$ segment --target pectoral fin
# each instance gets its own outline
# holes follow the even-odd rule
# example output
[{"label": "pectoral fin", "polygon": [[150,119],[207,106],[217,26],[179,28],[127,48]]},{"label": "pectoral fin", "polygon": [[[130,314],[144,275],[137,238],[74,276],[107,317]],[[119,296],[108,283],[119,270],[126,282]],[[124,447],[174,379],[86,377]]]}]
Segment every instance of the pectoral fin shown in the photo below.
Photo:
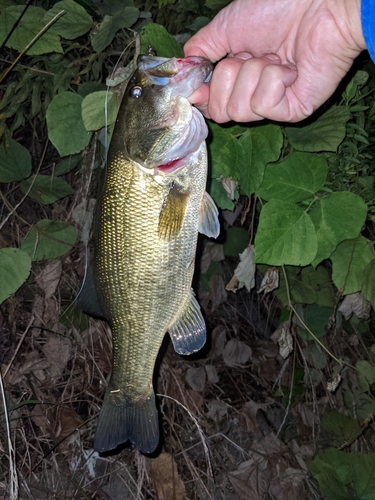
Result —
[{"label": "pectoral fin", "polygon": [[159,218],[158,234],[161,239],[169,240],[178,235],[181,229],[183,222],[187,204],[189,193],[188,191],[182,189],[174,183],[171,188],[164,202]]},{"label": "pectoral fin", "polygon": [[186,355],[191,354],[199,350],[205,344],[206,338],[206,326],[198,303],[194,295],[193,291],[191,291],[191,297],[179,319],[169,328],[169,332],[175,351],[179,354]]},{"label": "pectoral fin", "polygon": [[213,200],[209,194],[205,191],[200,208],[198,228],[199,232],[213,238],[217,238],[220,233],[220,225],[218,217],[218,210]]},{"label": "pectoral fin", "polygon": [[86,313],[90,315],[99,317],[105,319],[105,314],[101,306],[100,302],[94,282],[93,273],[90,267],[87,272],[85,280],[81,289],[77,297],[77,306],[81,309]]}]

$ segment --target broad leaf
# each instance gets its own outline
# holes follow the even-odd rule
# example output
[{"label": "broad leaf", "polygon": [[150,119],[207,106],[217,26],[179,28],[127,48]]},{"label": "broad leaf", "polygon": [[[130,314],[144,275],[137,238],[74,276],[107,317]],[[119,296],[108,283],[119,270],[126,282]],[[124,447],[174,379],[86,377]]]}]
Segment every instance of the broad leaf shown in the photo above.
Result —
[{"label": "broad leaf", "polygon": [[66,158],[60,161],[57,165],[54,171],[54,175],[58,176],[63,175],[71,171],[77,166],[81,159],[81,155],[74,155]]},{"label": "broad leaf", "polygon": [[211,179],[209,190],[209,192],[215,203],[219,208],[226,210],[233,210],[234,206],[234,201],[230,200],[221,182],[215,179]]},{"label": "broad leaf", "polygon": [[139,10],[134,7],[126,7],[121,11],[117,12],[115,16],[110,16],[106,15],[100,25],[99,29],[92,38],[91,42],[93,49],[97,52],[102,52],[113,40],[117,32],[121,29],[130,27],[136,22],[139,16]]},{"label": "broad leaf", "polygon": [[24,283],[30,274],[31,266],[31,259],[24,251],[14,248],[4,248],[0,250],[0,281],[1,285],[0,290],[0,304],[12,294],[17,291],[20,286]]},{"label": "broad leaf", "polygon": [[224,254],[231,257],[238,257],[244,250],[248,246],[249,240],[249,234],[245,229],[241,228],[237,228],[233,227],[228,229],[225,234],[226,234],[226,238],[223,246]]},{"label": "broad leaf", "polygon": [[20,184],[20,188],[24,194],[28,192],[28,196],[42,204],[50,204],[56,201],[74,193],[74,191],[66,181],[56,176],[38,175],[35,177],[30,178]]},{"label": "broad leaf", "polygon": [[355,367],[358,372],[358,379],[360,387],[365,391],[370,391],[373,384],[375,384],[375,367],[366,360],[362,360],[357,362]]},{"label": "broad leaf", "polygon": [[364,296],[371,304],[374,310],[375,308],[375,259],[373,259],[365,268],[363,272],[362,279],[362,292]]},{"label": "broad leaf", "polygon": [[87,95],[82,102],[82,117],[86,130],[91,131],[98,130],[115,122],[118,111],[118,107],[116,97],[114,92],[100,91]]},{"label": "broad leaf", "polygon": [[274,294],[279,298],[283,306],[289,306],[287,288],[288,287],[291,303],[294,304],[308,304],[316,302],[317,298],[317,293],[311,285],[301,280],[299,267],[285,266],[285,271],[287,279],[287,284],[284,277],[284,273],[280,270],[279,277],[280,282],[278,289],[274,290]]},{"label": "broad leaf", "polygon": [[363,272],[366,267],[374,258],[373,244],[367,240],[362,236],[357,237],[359,238],[344,241],[338,245],[336,249],[331,256],[332,266],[332,278],[335,285],[338,289],[343,291],[343,295],[351,294],[361,290]]},{"label": "broad leaf", "polygon": [[209,127],[212,134],[212,140],[209,147],[211,158],[211,178],[218,178],[222,176],[227,177],[231,177],[238,181],[237,174],[243,163],[243,153],[242,148],[234,132],[231,128],[223,127],[217,124],[209,122]]},{"label": "broad leaf", "polygon": [[81,109],[83,98],[78,95],[71,92],[62,92],[54,97],[47,110],[46,116],[48,131],[48,137],[56,148],[61,156],[65,156],[81,152],[88,144],[91,135],[86,129],[83,122]]},{"label": "broad leaf", "polygon": [[239,142],[242,149],[242,162],[235,165],[236,171],[235,177],[239,182],[242,190],[249,196],[256,191],[263,182],[264,172],[267,164],[271,162],[275,161],[279,158],[283,140],[281,129],[278,125],[269,124],[268,125],[253,127],[249,129],[240,137]]},{"label": "broad leaf", "polygon": [[359,435],[361,430],[360,426],[357,420],[334,409],[324,414],[322,418],[322,426],[325,430],[334,435],[339,439],[340,443],[349,442]]},{"label": "broad leaf", "polygon": [[183,50],[181,44],[178,43],[173,36],[169,34],[167,30],[161,25],[153,23],[149,23],[142,29],[141,36],[141,53],[146,54],[148,53],[150,47],[154,50],[157,56],[166,57],[183,57]]},{"label": "broad leaf", "polygon": [[[302,269],[300,275],[302,282],[312,287],[316,293],[316,302],[318,305],[330,307],[332,308],[334,305],[334,292],[331,279],[329,274],[323,266],[319,266],[315,269],[311,266],[307,266]],[[304,301],[299,303],[305,303]]]},{"label": "broad leaf", "polygon": [[63,0],[56,3],[45,15],[43,19],[44,23],[48,22],[63,9],[65,12],[53,25],[53,29],[62,37],[66,39],[71,40],[83,35],[89,31],[93,25],[93,21],[91,17],[82,6],[72,0]]},{"label": "broad leaf", "polygon": [[260,216],[259,224],[255,240],[256,260],[259,263],[264,263],[270,265],[282,265],[286,264],[298,266],[302,266],[310,264],[315,257],[317,249],[317,240],[314,226],[309,216],[299,207],[293,204],[284,202],[280,200],[271,200],[262,209]]},{"label": "broad leaf", "polygon": [[309,198],[322,188],[325,182],[327,173],[327,165],[324,159],[315,154],[301,153],[295,153],[288,157],[280,163],[267,166],[262,184],[257,191],[257,195],[266,200],[269,200],[273,198],[291,202],[298,202]]},{"label": "broad leaf", "polygon": [[[319,338],[325,335],[326,332],[324,327],[328,324],[330,316],[332,316],[333,312],[333,308],[321,306],[315,303],[314,304],[310,304],[303,310],[304,316],[304,322],[309,329],[314,335],[315,337]],[[306,340],[312,340],[314,337],[305,329],[299,326],[297,330],[299,335],[299,336]]]},{"label": "broad leaf", "polygon": [[331,194],[321,199],[313,208],[310,213],[311,220],[313,221],[316,230],[318,241],[318,253],[313,263],[314,267],[324,259],[329,258],[331,254],[339,243],[347,239],[356,238],[359,234],[365,221],[367,213],[367,206],[361,197],[350,192],[343,191]]},{"label": "broad leaf", "polygon": [[330,151],[335,152],[345,136],[346,132],[346,123],[350,117],[350,112],[348,107],[342,106],[332,106],[331,108],[309,125],[292,127],[287,127],[286,132],[290,143],[299,151],[313,152]]},{"label": "broad leaf", "polygon": [[[45,12],[42,8],[30,6],[25,13],[17,27],[6,44],[7,47],[12,48],[21,53],[32,39],[42,30],[46,23],[42,22]],[[28,55],[39,55],[53,52],[64,53],[60,43],[60,38],[52,26],[33,44],[27,52]],[[24,6],[20,5],[18,6],[11,6],[5,9],[0,15],[0,46],[17,21],[24,9]]]},{"label": "broad leaf", "polygon": [[5,148],[4,143],[0,145],[0,182],[11,182],[21,180],[27,178],[31,173],[32,164],[31,163],[31,156],[27,149],[17,142],[13,140],[10,140],[8,148]]},{"label": "broad leaf", "polygon": [[33,226],[21,244],[21,249],[25,252],[35,261],[50,258],[55,258],[65,254],[70,251],[76,240],[76,233],[74,227],[63,221],[54,221],[46,219],[43,219]]}]

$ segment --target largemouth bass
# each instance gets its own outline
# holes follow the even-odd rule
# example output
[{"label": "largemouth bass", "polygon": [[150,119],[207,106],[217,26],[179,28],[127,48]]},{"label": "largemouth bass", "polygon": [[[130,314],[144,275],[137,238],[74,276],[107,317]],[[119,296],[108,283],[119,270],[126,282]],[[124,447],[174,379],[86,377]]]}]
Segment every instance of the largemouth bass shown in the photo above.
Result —
[{"label": "largemouth bass", "polygon": [[218,213],[214,203],[205,190],[207,171],[207,157],[205,143],[207,127],[201,114],[188,103],[187,97],[206,80],[212,69],[211,64],[202,58],[194,57],[183,59],[139,56],[137,69],[129,81],[119,112],[109,150],[104,182],[98,200],[94,231],[95,247],[93,267],[88,273],[79,301],[81,308],[90,313],[104,318],[110,323],[113,339],[113,369],[99,417],[93,448],[100,452],[111,450],[128,440],[140,451],[153,452],[159,441],[159,425],[152,381],[155,361],[165,333],[169,331],[175,350],[181,354],[191,354],[204,346],[206,335],[205,323],[191,287],[193,275],[198,231],[215,238],[219,232]]}]

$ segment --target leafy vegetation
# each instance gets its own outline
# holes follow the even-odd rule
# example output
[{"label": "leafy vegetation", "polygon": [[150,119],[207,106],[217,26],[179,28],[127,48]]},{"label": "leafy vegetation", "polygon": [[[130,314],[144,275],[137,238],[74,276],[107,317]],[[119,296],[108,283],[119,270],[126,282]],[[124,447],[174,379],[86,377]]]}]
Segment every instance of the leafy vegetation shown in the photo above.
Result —
[{"label": "leafy vegetation", "polygon": [[[227,289],[235,292],[244,287],[249,292],[262,277],[270,279],[264,293],[274,293],[280,326],[274,335],[280,346],[289,338],[290,348],[285,357],[301,363],[294,369],[288,386],[281,384],[272,394],[286,410],[284,423],[299,404],[309,404],[324,393],[332,410],[323,413],[318,451],[309,468],[318,482],[325,499],[351,498],[372,499],[374,454],[351,454],[366,432],[373,431],[375,372],[374,310],[375,306],[374,203],[375,72],[372,65],[363,58],[340,90],[322,110],[304,123],[288,127],[272,123],[244,125],[210,123],[209,149],[211,158],[209,190],[223,214],[222,234],[217,243],[204,240],[199,293],[206,310],[214,311],[227,292],[217,293],[229,268],[235,280]],[[136,53],[152,50],[160,57],[183,56],[182,42],[211,18],[228,0],[162,0],[158,2],[125,0],[39,2],[29,7],[11,37],[7,37],[24,8],[18,0],[4,0],[0,2],[0,45],[5,44],[0,60],[0,181],[2,189],[0,272],[2,311],[11,311],[11,294],[26,295],[37,268],[65,259],[76,258],[77,246],[87,242],[93,210],[90,182],[104,162],[125,82],[131,73]],[[61,321],[70,323],[77,330],[82,327],[82,315],[70,307]],[[334,353],[332,347],[338,337],[349,338],[356,351],[353,361],[347,343]],[[72,302],[77,288],[75,284],[66,300]],[[72,208],[72,200],[79,195],[83,202]],[[13,229],[14,220],[21,221],[15,237]],[[50,27],[38,36],[46,24],[54,19]],[[327,444],[336,448],[321,449]]]}]

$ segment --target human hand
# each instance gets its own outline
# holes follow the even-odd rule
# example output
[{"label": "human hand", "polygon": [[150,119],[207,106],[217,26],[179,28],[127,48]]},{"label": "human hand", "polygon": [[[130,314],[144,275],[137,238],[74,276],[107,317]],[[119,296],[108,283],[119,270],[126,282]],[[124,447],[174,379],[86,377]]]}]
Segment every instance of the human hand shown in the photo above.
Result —
[{"label": "human hand", "polygon": [[331,96],[359,53],[365,49],[360,17],[360,0],[234,0],[185,44],[185,56],[203,56],[214,62],[219,61],[214,70],[211,82],[200,87],[189,99],[207,116],[220,124],[232,120],[239,122],[255,121],[266,118],[278,121],[293,122],[302,120],[311,114]]}]

